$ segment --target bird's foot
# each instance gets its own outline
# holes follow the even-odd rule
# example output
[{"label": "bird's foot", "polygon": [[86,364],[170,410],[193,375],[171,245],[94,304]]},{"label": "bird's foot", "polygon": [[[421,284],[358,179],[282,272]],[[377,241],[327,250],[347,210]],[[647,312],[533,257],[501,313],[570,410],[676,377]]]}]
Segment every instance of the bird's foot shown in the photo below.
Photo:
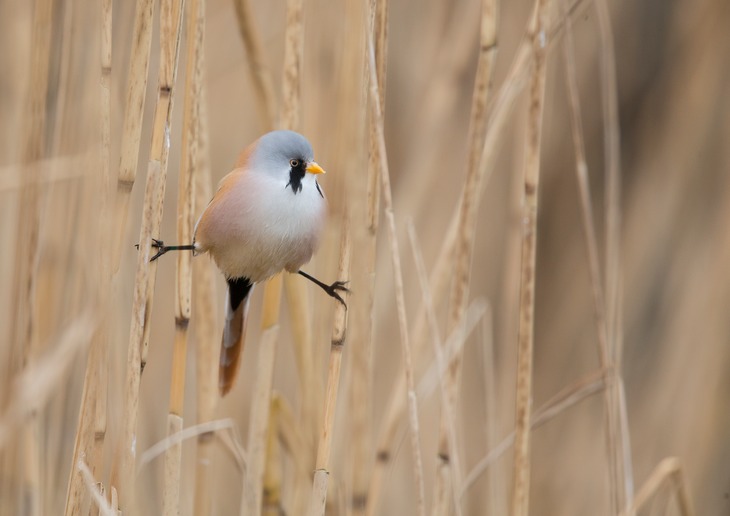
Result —
[{"label": "bird's foot", "polygon": [[[151,247],[158,249],[157,253],[150,258],[150,262],[154,261],[158,258],[166,253],[172,249],[171,247],[165,246],[163,241],[153,238],[152,240]],[[139,243],[135,244],[135,248],[139,249]]]},{"label": "bird's foot", "polygon": [[153,237],[151,247],[158,249],[157,253],[150,258],[150,262],[154,261],[166,253],[174,247],[174,246],[169,247],[164,245],[163,241],[154,238]]},{"label": "bird's foot", "polygon": [[332,297],[338,301],[347,309],[347,305],[338,292],[345,292],[350,293],[350,291],[345,285],[349,282],[345,281],[336,281],[330,285],[323,285],[322,288],[328,295]]}]

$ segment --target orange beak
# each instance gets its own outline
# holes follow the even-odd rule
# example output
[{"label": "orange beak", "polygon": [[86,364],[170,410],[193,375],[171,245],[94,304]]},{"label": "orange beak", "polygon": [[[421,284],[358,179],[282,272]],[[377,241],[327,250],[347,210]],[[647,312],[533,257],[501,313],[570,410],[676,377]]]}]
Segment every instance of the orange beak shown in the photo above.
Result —
[{"label": "orange beak", "polygon": [[306,170],[307,172],[313,174],[322,174],[326,173],[324,169],[322,169],[320,165],[319,165],[315,162],[311,162],[307,164]]}]

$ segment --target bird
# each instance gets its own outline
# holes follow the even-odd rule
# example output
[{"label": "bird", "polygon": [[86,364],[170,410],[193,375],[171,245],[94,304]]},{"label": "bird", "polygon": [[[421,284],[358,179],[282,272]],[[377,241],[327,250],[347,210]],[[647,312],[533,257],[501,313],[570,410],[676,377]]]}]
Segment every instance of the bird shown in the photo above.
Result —
[{"label": "bird", "polygon": [[244,346],[249,302],[254,285],[265,281],[283,270],[303,276],[323,289],[327,294],[346,306],[340,292],[349,292],[345,282],[339,281],[327,284],[301,270],[302,266],[310,261],[320,242],[326,218],[327,201],[316,177],[326,172],[314,159],[312,146],[304,136],[291,130],[276,130],[262,135],[241,153],[233,170],[220,181],[216,192],[196,223],[191,244],[166,246],[162,240],[153,239],[152,246],[158,250],[150,262],[170,251],[193,251],[193,256],[208,253],[225,277],[227,285],[227,302],[219,365],[219,389],[222,396],[228,393],[234,384]]}]

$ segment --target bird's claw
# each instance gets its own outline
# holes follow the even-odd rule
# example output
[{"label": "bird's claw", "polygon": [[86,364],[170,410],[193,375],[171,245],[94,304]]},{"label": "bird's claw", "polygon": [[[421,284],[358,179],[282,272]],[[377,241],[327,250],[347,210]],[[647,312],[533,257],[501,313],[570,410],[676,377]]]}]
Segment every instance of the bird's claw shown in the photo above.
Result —
[{"label": "bird's claw", "polygon": [[150,262],[157,260],[161,256],[168,252],[169,248],[165,246],[163,241],[153,238],[151,246],[154,248],[158,249],[157,253],[150,258]]},{"label": "bird's claw", "polygon": [[345,281],[336,281],[324,289],[327,294],[334,298],[338,301],[347,309],[347,305],[340,295],[338,291],[350,293],[350,291],[345,285],[349,282]]},{"label": "bird's claw", "polygon": [[[165,246],[163,241],[153,238],[152,239],[151,247],[158,249],[158,252],[150,258],[150,262],[154,261],[158,258],[166,253],[169,249]],[[135,249],[139,249],[139,243],[135,244]]]}]

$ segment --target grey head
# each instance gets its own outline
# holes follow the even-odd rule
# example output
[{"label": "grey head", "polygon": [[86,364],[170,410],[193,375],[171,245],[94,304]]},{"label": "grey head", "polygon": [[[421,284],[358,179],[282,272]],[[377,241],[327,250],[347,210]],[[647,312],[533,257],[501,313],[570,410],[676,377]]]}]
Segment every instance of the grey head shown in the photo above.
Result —
[{"label": "grey head", "polygon": [[[307,172],[315,173],[310,165],[314,163],[312,146],[304,136],[293,131],[285,130],[276,130],[259,137],[253,157],[254,166],[286,183],[286,187],[291,187],[292,192],[296,194],[302,190],[302,182]],[[318,188],[314,180],[311,185]],[[317,165],[316,170],[323,171]]]},{"label": "grey head", "polygon": [[277,130],[265,134],[259,138],[256,150],[256,157],[276,165],[287,164],[294,159],[306,162],[313,162],[313,150],[311,145],[305,137],[296,132],[288,130]]}]

